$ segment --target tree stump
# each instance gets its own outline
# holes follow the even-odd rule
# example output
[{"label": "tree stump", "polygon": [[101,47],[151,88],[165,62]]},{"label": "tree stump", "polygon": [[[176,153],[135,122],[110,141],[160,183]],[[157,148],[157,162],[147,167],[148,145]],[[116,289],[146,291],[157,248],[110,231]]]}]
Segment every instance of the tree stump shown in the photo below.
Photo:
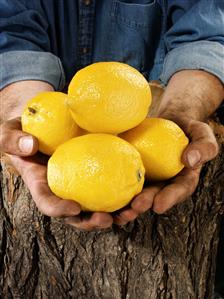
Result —
[{"label": "tree stump", "polygon": [[206,164],[203,168],[199,185],[192,197],[163,215],[157,215],[150,211],[141,216],[133,222],[123,227],[114,226],[107,231],[84,232],[65,225],[60,220],[47,217],[38,212],[26,187],[18,174],[2,158],[0,205],[0,298],[32,299],[36,298],[113,299],[212,299],[213,294],[216,256],[221,215],[224,209],[224,128],[216,117],[216,122],[210,122],[217,136],[220,146],[220,153],[214,160]]}]

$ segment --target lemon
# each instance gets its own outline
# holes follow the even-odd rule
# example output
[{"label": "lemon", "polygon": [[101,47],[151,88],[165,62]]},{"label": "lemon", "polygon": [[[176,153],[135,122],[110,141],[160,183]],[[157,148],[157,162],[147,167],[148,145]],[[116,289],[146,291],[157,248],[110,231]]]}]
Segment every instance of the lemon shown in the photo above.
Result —
[{"label": "lemon", "polygon": [[37,138],[39,142],[39,149],[43,154],[51,155],[59,145],[72,138],[76,136],[78,133],[79,128],[72,118],[70,111],[67,104],[67,95],[59,92],[42,92],[28,102],[22,114],[21,120],[22,126],[22,130],[27,133],[31,134]]},{"label": "lemon", "polygon": [[117,62],[100,62],[88,66],[77,72],[70,83],[68,90],[68,94],[70,98],[69,103],[74,119],[80,127],[90,132],[97,133],[107,133],[116,134],[132,128],[138,125],[147,116],[151,102],[151,93],[149,84],[142,74],[132,67],[126,64]]},{"label": "lemon", "polygon": [[47,173],[48,183],[52,191],[58,196],[64,199],[70,199],[74,200],[80,204],[83,210],[88,211],[97,211],[112,212],[128,204],[132,198],[142,190],[145,170],[140,155],[132,145],[118,137],[113,135],[99,134],[90,134],[74,138],[59,146],[49,160]]},{"label": "lemon", "polygon": [[172,121],[160,118],[146,118],[139,126],[120,135],[123,138],[132,144],[140,152],[146,171],[146,178],[150,180],[165,180],[174,176],[182,170],[184,166],[181,161],[181,156],[189,141],[180,127]]}]

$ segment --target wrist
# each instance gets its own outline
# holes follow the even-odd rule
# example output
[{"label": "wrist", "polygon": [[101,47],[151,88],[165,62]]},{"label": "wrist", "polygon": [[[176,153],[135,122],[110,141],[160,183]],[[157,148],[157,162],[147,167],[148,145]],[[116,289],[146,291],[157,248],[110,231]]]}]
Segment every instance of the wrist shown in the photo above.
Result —
[{"label": "wrist", "polygon": [[39,81],[22,81],[11,84],[3,89],[0,93],[1,108],[0,117],[0,122],[3,122],[13,118],[20,117],[24,108],[24,107],[29,99],[30,99],[39,93],[45,91],[54,91],[53,87],[49,84],[45,82]]},{"label": "wrist", "polygon": [[213,75],[203,71],[189,70],[181,71],[177,73],[171,78],[162,98],[157,114],[158,116],[170,119],[180,123],[185,122],[190,119],[194,120],[203,121],[207,119],[218,107],[221,103],[224,96],[224,92],[223,85],[220,80]]}]

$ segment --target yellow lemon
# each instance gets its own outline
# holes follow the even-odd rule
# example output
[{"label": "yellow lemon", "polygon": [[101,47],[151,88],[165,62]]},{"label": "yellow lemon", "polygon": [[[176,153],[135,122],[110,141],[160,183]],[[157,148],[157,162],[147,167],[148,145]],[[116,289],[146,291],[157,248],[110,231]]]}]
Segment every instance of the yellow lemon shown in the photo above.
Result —
[{"label": "yellow lemon", "polygon": [[139,153],[132,145],[116,136],[107,134],[90,134],[74,138],[59,146],[49,160],[47,176],[49,185],[52,191],[58,196],[64,199],[70,199],[74,200],[80,204],[83,210],[90,211],[99,211],[112,212],[121,208],[129,203],[132,198],[142,190],[145,170]]},{"label": "yellow lemon", "polygon": [[38,139],[39,143],[39,149],[43,154],[51,155],[59,145],[72,138],[78,135],[79,129],[72,117],[69,109],[67,103],[68,95],[58,92],[44,92],[39,94],[28,102],[22,114],[21,122],[23,131],[33,135]]},{"label": "yellow lemon", "polygon": [[124,139],[134,145],[141,155],[146,171],[146,178],[150,180],[165,180],[174,176],[182,170],[184,166],[181,161],[181,156],[189,141],[180,127],[172,121],[160,118],[146,118],[139,126],[120,135]]},{"label": "yellow lemon", "polygon": [[147,115],[151,102],[151,93],[149,84],[142,74],[132,67],[126,64],[117,62],[100,62],[87,66],[76,73],[71,82],[68,89],[68,94],[70,98],[69,103],[74,119],[80,127],[90,132],[101,133],[107,133],[116,134],[132,128],[138,125]]}]

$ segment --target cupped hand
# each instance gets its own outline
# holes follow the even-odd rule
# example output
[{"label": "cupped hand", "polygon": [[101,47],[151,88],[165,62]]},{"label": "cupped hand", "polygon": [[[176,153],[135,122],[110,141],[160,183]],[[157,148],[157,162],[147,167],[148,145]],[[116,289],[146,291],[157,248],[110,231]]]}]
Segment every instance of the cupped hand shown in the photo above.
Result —
[{"label": "cupped hand", "polygon": [[133,220],[139,215],[151,209],[158,214],[164,213],[177,204],[183,201],[193,193],[198,185],[201,167],[206,162],[214,158],[218,152],[218,145],[215,137],[210,127],[205,123],[193,120],[187,120],[182,123],[182,128],[191,141],[182,155],[182,162],[186,167],[176,176],[172,179],[166,182],[156,183],[150,183],[150,186],[146,188],[138,195],[133,199],[129,206],[114,214],[114,223],[120,225],[124,225]]},{"label": "cupped hand", "polygon": [[21,130],[21,125],[20,118],[15,118],[2,124],[0,128],[0,150],[3,152],[8,154],[14,167],[21,175],[32,196],[33,199],[38,209],[44,214],[51,217],[64,217],[64,222],[82,230],[104,229],[109,227],[112,225],[113,219],[109,213],[100,213],[80,214],[81,210],[79,204],[72,200],[63,200],[52,193],[47,182],[47,163],[48,157],[38,152],[38,140],[33,136],[29,135]]},{"label": "cupped hand", "polygon": [[53,217],[63,217],[66,223],[82,230],[89,230],[109,228],[114,223],[119,225],[123,225],[135,219],[138,215],[143,213],[150,209],[159,214],[164,213],[178,203],[182,202],[193,193],[198,184],[201,168],[204,163],[214,158],[218,152],[218,146],[214,134],[207,124],[197,121],[192,120],[182,127],[191,141],[182,156],[182,161],[185,167],[176,177],[166,182],[155,183],[146,188],[138,195],[133,199],[129,206],[122,209],[114,213],[113,218],[111,214],[107,213],[81,213],[80,205],[72,200],[63,200],[52,193],[47,183],[47,157],[38,152],[38,142],[36,138],[21,131],[21,126],[20,119],[18,118],[4,123],[1,127],[0,142],[0,151],[8,153],[14,166],[21,175],[25,183],[30,191],[38,209],[45,215]]}]

